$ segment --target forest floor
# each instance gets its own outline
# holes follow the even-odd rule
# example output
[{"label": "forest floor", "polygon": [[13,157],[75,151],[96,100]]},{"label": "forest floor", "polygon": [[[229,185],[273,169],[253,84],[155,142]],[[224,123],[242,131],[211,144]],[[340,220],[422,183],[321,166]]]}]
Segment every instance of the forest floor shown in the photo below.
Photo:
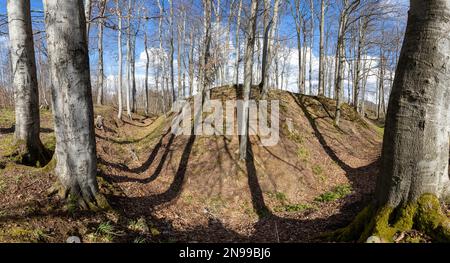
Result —
[{"label": "forest floor", "polygon": [[[377,173],[383,130],[371,121],[361,119],[350,106],[344,104],[340,128],[333,126],[334,104],[332,100],[272,90],[268,98],[280,99],[280,141],[276,146],[266,147],[260,145],[257,137],[250,136],[251,148],[246,161],[238,161],[238,136],[175,136],[170,133],[172,115],[147,117],[135,114],[120,121],[116,118],[117,112],[114,108],[105,106],[95,107],[95,115],[104,117],[103,129],[96,129],[99,183],[101,191],[107,198],[113,209],[100,212],[82,211],[66,205],[58,196],[47,194],[57,179],[52,169],[30,167],[19,164],[10,156],[13,136],[14,113],[10,110],[0,109],[0,242],[64,242],[71,235],[79,236],[83,242],[320,242],[320,234],[345,226],[371,199]],[[50,110],[41,113],[42,140],[49,149],[54,148],[53,124]],[[212,91],[212,99],[236,99],[235,88],[217,88]],[[419,233],[406,233],[403,241],[410,242],[428,240]]]}]

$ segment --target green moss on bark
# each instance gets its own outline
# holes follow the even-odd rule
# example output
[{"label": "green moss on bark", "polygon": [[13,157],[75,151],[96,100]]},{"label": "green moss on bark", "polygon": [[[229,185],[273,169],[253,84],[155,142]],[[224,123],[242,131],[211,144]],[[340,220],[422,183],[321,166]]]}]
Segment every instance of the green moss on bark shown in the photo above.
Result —
[{"label": "green moss on bark", "polygon": [[382,242],[395,242],[394,237],[398,234],[413,229],[421,231],[434,238],[435,241],[442,242],[450,242],[450,221],[442,211],[438,198],[434,195],[430,194],[424,194],[418,200],[407,205],[395,208],[388,206],[381,207],[375,210],[373,205],[369,205],[358,214],[351,224],[328,235],[328,238],[333,241],[342,241],[346,242],[351,241],[365,242],[371,236],[376,236]]},{"label": "green moss on bark", "polygon": [[450,221],[448,217],[442,211],[440,203],[438,199],[435,195],[429,194],[424,194],[418,201],[418,209],[415,222],[418,230],[425,232],[438,242],[450,242]]}]

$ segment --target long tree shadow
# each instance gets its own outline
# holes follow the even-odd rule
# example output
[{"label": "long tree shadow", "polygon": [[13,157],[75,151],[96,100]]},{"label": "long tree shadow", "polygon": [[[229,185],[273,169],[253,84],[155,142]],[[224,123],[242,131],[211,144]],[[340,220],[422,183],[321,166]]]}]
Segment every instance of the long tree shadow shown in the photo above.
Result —
[{"label": "long tree shadow", "polygon": [[175,137],[172,133],[169,138],[168,143],[164,145],[164,138],[168,135],[170,131],[169,131],[163,134],[158,142],[154,147],[146,161],[138,167],[134,168],[130,168],[124,164],[112,163],[100,158],[99,162],[103,164],[124,172],[135,173],[139,174],[144,172],[148,170],[155,160],[161,148],[164,146],[165,150],[157,167],[154,173],[148,178],[143,179],[137,178],[132,178],[121,176],[116,176],[110,175],[110,176],[114,182],[136,182],[147,183],[152,181],[156,179],[161,171],[163,167],[169,153]]},{"label": "long tree shadow", "polygon": [[[6,128],[0,127],[0,134],[7,134],[14,133],[15,131],[15,125],[14,124],[10,126],[12,127]],[[40,128],[40,132],[43,133],[50,133],[54,132],[54,130],[50,128]]]},{"label": "long tree shadow", "polygon": [[257,173],[256,168],[254,161],[254,157],[251,142],[249,136],[247,136],[247,142],[248,140],[246,158],[245,162],[247,171],[248,183],[251,195],[252,203],[255,211],[260,219],[265,217],[272,216],[271,211],[267,207],[264,200],[263,192],[258,181]]},{"label": "long tree shadow", "polygon": [[[340,212],[332,215],[327,218],[319,218],[310,220],[306,219],[300,219],[284,218],[273,214],[266,204],[264,200],[263,192],[259,182],[253,154],[252,146],[249,140],[246,164],[248,180],[248,185],[251,195],[253,208],[258,216],[259,220],[254,226],[254,231],[252,235],[248,237],[248,240],[254,242],[321,242],[320,234],[331,229],[336,229],[350,222],[355,213],[361,209],[367,200],[356,200],[351,196],[347,197],[344,205],[340,208]],[[238,236],[235,238],[243,238]],[[309,213],[307,210],[305,213]]]},{"label": "long tree shadow", "polygon": [[132,197],[110,196],[111,200],[116,203],[119,207],[128,207],[126,214],[133,213],[130,211],[138,211],[142,214],[147,215],[152,211],[154,207],[161,205],[165,205],[169,204],[178,198],[183,188],[184,183],[190,155],[195,141],[196,137],[195,135],[190,135],[187,141],[186,145],[184,149],[176,172],[174,178],[172,182],[166,191],[160,194],[153,195],[141,197]]},{"label": "long tree shadow", "polygon": [[[361,176],[372,173],[378,169],[379,164],[379,160],[376,161],[366,166],[355,168],[351,167],[340,158],[327,142],[324,136],[320,131],[316,122],[320,117],[313,117],[309,110],[307,108],[304,95],[297,95],[297,96],[292,93],[290,93],[296,103],[303,112],[307,119],[310,125],[313,130],[316,137],[324,150],[331,159],[345,172],[347,177],[351,182],[356,191],[363,187],[365,183],[361,181]],[[326,106],[322,104],[324,108]]]}]

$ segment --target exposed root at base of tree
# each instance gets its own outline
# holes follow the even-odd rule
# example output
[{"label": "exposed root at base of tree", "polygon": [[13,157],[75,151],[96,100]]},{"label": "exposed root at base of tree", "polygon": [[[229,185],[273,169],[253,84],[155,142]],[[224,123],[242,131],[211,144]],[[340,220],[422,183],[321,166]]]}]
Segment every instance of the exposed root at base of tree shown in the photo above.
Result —
[{"label": "exposed root at base of tree", "polygon": [[101,193],[91,194],[88,198],[76,193],[65,187],[58,181],[47,191],[47,196],[58,195],[61,199],[66,200],[67,204],[66,203],[66,208],[69,212],[73,212],[79,209],[84,210],[88,210],[96,212],[99,211],[110,210],[111,207],[105,196]]},{"label": "exposed root at base of tree", "polygon": [[10,158],[13,162],[29,166],[41,167],[46,166],[51,159],[53,154],[51,150],[46,149],[45,146],[40,143],[36,145],[27,145],[25,141],[18,140],[14,144],[11,151],[7,157]]},{"label": "exposed root at base of tree", "polygon": [[386,206],[377,209],[374,205],[369,205],[363,209],[347,227],[339,229],[330,234],[326,234],[326,238],[331,241],[348,242],[352,241],[365,242],[395,242],[395,236],[409,230],[414,229],[421,231],[433,238],[437,242],[450,242],[450,220],[442,211],[440,203],[437,197],[431,194],[424,194],[415,202],[402,207],[395,208]]}]

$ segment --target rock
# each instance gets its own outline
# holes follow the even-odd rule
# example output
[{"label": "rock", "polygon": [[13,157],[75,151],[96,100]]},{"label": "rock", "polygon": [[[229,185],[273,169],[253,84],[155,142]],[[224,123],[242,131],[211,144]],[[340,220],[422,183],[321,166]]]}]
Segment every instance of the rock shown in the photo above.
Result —
[{"label": "rock", "polygon": [[370,236],[366,241],[366,243],[382,243],[381,237],[380,239],[378,236]]},{"label": "rock", "polygon": [[67,238],[66,243],[81,243],[81,239],[79,237],[75,236],[71,236]]},{"label": "rock", "polygon": [[100,115],[99,114],[96,118],[95,122],[96,128],[101,129],[103,129],[104,125],[104,118]]}]

